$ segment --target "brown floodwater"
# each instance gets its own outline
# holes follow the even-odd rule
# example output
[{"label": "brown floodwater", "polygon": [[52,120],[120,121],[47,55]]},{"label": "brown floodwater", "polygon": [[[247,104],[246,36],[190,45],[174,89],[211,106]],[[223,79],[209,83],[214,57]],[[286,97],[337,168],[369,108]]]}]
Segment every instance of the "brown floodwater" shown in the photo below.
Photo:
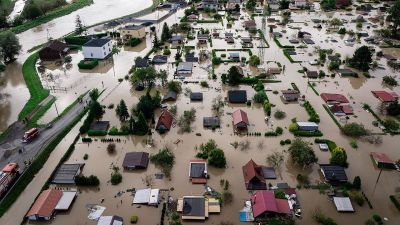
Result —
[{"label": "brown floodwater", "polygon": [[[173,128],[167,134],[161,135],[155,132],[152,136],[154,147],[146,147],[146,137],[120,137],[122,142],[116,143],[117,149],[116,153],[111,155],[106,152],[107,144],[98,140],[88,145],[79,142],[68,163],[84,162],[83,175],[97,175],[101,182],[99,191],[95,188],[82,188],[76,200],[68,212],[57,214],[56,218],[50,223],[59,225],[80,224],[97,224],[89,219],[86,204],[98,204],[107,207],[103,215],[121,215],[127,224],[131,215],[139,215],[139,224],[158,224],[161,208],[143,206],[139,208],[131,205],[133,197],[126,193],[119,197],[114,197],[118,192],[133,188],[146,188],[143,180],[147,175],[153,177],[152,188],[174,188],[170,195],[175,199],[187,195],[202,195],[205,188],[201,185],[193,185],[189,182],[188,173],[189,160],[194,159],[197,146],[213,138],[220,148],[224,150],[227,160],[227,169],[209,168],[210,178],[207,184],[221,192],[220,179],[229,180],[234,198],[233,203],[223,206],[220,214],[212,215],[203,224],[217,224],[222,221],[229,221],[239,225],[239,212],[243,207],[244,201],[250,199],[251,193],[245,190],[241,167],[251,159],[259,164],[266,165],[266,156],[273,152],[284,152],[286,161],[281,167],[281,178],[268,181],[272,184],[286,182],[293,187],[297,185],[296,176],[300,173],[309,175],[312,184],[322,181],[316,165],[306,170],[294,167],[288,158],[287,147],[279,144],[279,140],[294,139],[287,129],[293,117],[302,122],[308,120],[308,116],[304,108],[298,103],[286,104],[281,100],[280,94],[266,93],[273,104],[272,114],[278,109],[286,112],[286,118],[281,120],[271,119],[272,126],[265,123],[262,107],[256,104],[251,106],[227,104],[221,117],[221,128],[214,131],[202,129],[202,117],[214,115],[211,109],[212,99],[220,95],[224,98],[229,89],[246,89],[250,99],[256,92],[248,86],[229,87],[221,84],[220,77],[217,81],[207,80],[211,88],[203,88],[198,84],[184,84],[183,88],[202,92],[205,100],[200,103],[190,101],[189,97],[182,93],[176,102],[168,105],[177,105],[178,116],[193,107],[196,109],[196,120],[192,125],[192,133],[181,134],[178,127]],[[361,176],[363,190],[373,205],[372,211],[366,204],[361,208],[354,203],[355,213],[337,213],[333,204],[326,195],[319,194],[318,190],[298,190],[304,219],[297,220],[297,224],[306,225],[316,224],[312,219],[313,211],[318,208],[341,224],[362,224],[375,213],[387,218],[386,224],[397,225],[400,218],[398,211],[390,201],[389,196],[399,190],[399,173],[394,171],[383,171],[378,184],[375,186],[379,170],[373,166],[369,155],[371,151],[383,152],[393,159],[400,159],[397,142],[399,137],[387,135],[382,136],[383,143],[376,145],[358,140],[358,149],[352,149],[350,145],[351,138],[343,136],[336,125],[323,108],[323,101],[307,85],[307,79],[297,72],[304,66],[313,70],[323,70],[330,75],[326,67],[309,65],[307,61],[318,58],[313,46],[299,50],[302,63],[291,64],[274,42],[267,29],[266,38],[271,47],[264,51],[264,69],[275,66],[277,61],[285,66],[285,72],[275,77],[283,82],[264,84],[274,90],[280,91],[292,87],[290,83],[294,82],[320,115],[320,130],[324,133],[324,137],[332,140],[347,150],[349,167],[346,171],[350,181],[356,176]],[[64,108],[81,93],[95,87],[107,89],[101,97],[101,103],[105,105],[116,104],[123,98],[130,109],[144,92],[133,91],[128,81],[118,82],[118,78],[124,78],[133,63],[134,57],[145,55],[150,48],[152,38],[148,37],[145,43],[132,49],[124,48],[114,58],[113,67],[108,64],[102,65],[90,72],[77,70],[76,64],[82,57],[80,52],[73,52],[73,67],[65,73],[62,69],[49,65],[46,73],[50,72],[58,77],[55,82],[42,76],[43,81],[49,85],[60,85],[70,89],[65,93],[55,92],[58,108]],[[370,72],[374,78],[354,78],[328,77],[316,82],[315,89],[320,92],[342,93],[349,99],[357,116],[351,116],[349,121],[362,123],[368,128],[380,132],[372,124],[374,117],[362,109],[362,104],[366,103],[375,108],[379,106],[379,101],[371,95],[370,90],[390,90],[381,83],[383,75],[399,74],[387,68],[385,60],[378,61],[386,70],[378,69]],[[142,151],[153,153],[166,146],[175,153],[176,158],[171,179],[156,180],[153,175],[161,171],[151,163],[146,170],[130,172],[122,171],[123,179],[121,184],[113,187],[109,182],[113,164],[121,167],[125,152]],[[76,127],[55,150],[48,162],[9,211],[0,220],[0,224],[19,224],[64,151],[68,147],[77,131]],[[312,38],[320,48],[332,48],[344,58],[351,55],[355,49],[365,43],[356,43],[353,47],[345,46],[343,41],[348,38],[325,33],[325,29],[319,30],[313,27],[312,18],[325,18],[338,17],[349,20],[357,16],[346,16],[343,11],[327,14],[319,12],[311,13],[295,12],[291,14],[297,26],[313,34]],[[247,112],[250,120],[249,132],[264,132],[273,130],[278,126],[284,127],[284,135],[277,137],[269,137],[239,136],[234,134],[230,114],[237,109],[242,109]],[[210,60],[194,66],[194,73],[188,80],[198,81],[205,80],[210,76],[208,68]],[[229,45],[222,39],[212,39],[214,48],[240,48],[240,39],[235,39],[236,44]],[[219,31],[223,39],[225,20],[224,23],[194,25],[194,29],[205,28]],[[110,121],[111,126],[121,127],[113,109],[107,109],[103,119]],[[249,36],[242,26],[242,21],[236,21],[231,29],[226,29],[244,37]],[[312,146],[321,163],[329,163],[330,154],[319,150],[317,144]],[[247,149],[236,149],[230,144],[236,141],[251,143]],[[222,65],[215,68],[216,75],[224,73],[234,64]],[[281,39],[283,43],[295,34],[296,30],[285,28],[287,31]],[[155,68],[168,70],[170,79],[175,68],[172,64],[166,64]],[[53,108],[43,117],[43,122],[51,120],[56,115]],[[170,25],[176,22],[182,14],[180,10],[176,16],[169,17],[166,22]],[[256,69],[246,66],[244,70],[246,74],[253,75],[257,73]],[[259,40],[254,40],[253,54],[259,54]],[[333,37],[339,42],[335,43],[324,41]],[[261,19],[256,16],[257,26],[261,29]],[[168,62],[174,62],[174,48]],[[157,85],[156,89],[165,94],[165,89]],[[196,46],[196,41],[188,41],[187,45]],[[210,50],[210,46],[202,46],[198,49]],[[85,154],[90,155],[87,161],[82,160]],[[200,224],[185,220],[184,224]],[[392,88],[400,94],[400,87]],[[304,139],[313,143],[313,137]],[[178,139],[182,140],[177,144],[173,144]],[[348,23],[349,28],[356,25]],[[277,31],[284,29],[278,26]]]}]

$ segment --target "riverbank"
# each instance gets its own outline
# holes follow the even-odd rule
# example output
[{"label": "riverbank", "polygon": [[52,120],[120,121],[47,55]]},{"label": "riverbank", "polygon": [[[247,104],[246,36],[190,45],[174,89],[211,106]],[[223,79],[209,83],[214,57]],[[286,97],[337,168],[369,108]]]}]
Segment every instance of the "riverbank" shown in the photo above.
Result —
[{"label": "riverbank", "polygon": [[55,10],[43,16],[37,18],[31,21],[24,22],[24,23],[18,26],[9,29],[13,32],[18,34],[35,27],[48,22],[56,18],[64,16],[84,7],[92,4],[94,0],[78,0],[78,1]]}]

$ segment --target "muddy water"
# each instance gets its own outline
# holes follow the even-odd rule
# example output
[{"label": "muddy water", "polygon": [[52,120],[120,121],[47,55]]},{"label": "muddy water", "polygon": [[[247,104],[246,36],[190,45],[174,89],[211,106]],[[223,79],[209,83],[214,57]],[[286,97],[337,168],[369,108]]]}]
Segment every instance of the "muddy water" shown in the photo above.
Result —
[{"label": "muddy water", "polygon": [[[189,134],[180,134],[177,126],[165,135],[153,134],[155,148],[146,147],[144,137],[122,137],[122,142],[117,144],[117,153],[110,156],[106,150],[107,144],[96,141],[89,145],[78,143],[75,151],[68,162],[86,162],[82,174],[88,175],[93,174],[99,177],[101,182],[100,189],[82,189],[69,212],[58,215],[52,223],[61,225],[74,224],[96,224],[87,219],[86,204],[100,204],[101,199],[106,199],[102,204],[107,208],[103,215],[121,215],[127,223],[132,215],[139,215],[139,224],[159,224],[160,209],[144,206],[140,208],[131,205],[133,197],[126,193],[119,197],[114,197],[118,191],[123,191],[130,188],[145,188],[142,178],[148,175],[152,176],[160,170],[150,163],[147,170],[131,172],[122,171],[123,183],[113,187],[109,183],[112,164],[121,167],[125,153],[131,151],[143,151],[154,153],[167,145],[175,154],[176,158],[171,179],[153,180],[153,188],[175,188],[171,195],[175,199],[185,195],[201,195],[205,189],[200,185],[192,185],[188,179],[188,163],[196,153],[196,147],[212,138],[225,152],[228,164],[226,169],[209,168],[210,176],[209,185],[220,192],[219,179],[226,179],[230,181],[234,200],[232,204],[223,206],[221,215],[211,215],[205,224],[217,224],[221,221],[227,220],[238,224],[238,212],[243,206],[244,201],[250,198],[250,193],[245,190],[241,167],[251,158],[258,164],[266,164],[265,156],[276,151],[285,153],[286,159],[281,168],[282,179],[268,181],[274,184],[287,181],[294,188],[297,183],[295,178],[298,173],[308,174],[313,184],[321,180],[317,165],[307,170],[302,170],[293,166],[288,159],[285,146],[280,146],[279,141],[283,139],[294,139],[287,129],[292,118],[296,117],[299,122],[309,119],[306,111],[298,104],[284,104],[279,95],[268,92],[269,99],[275,106],[272,113],[279,109],[287,113],[285,120],[272,120],[273,126],[268,126],[264,121],[264,113],[259,105],[248,106],[244,105],[228,105],[224,107],[224,114],[221,118],[221,129],[214,131],[202,129],[202,117],[212,115],[211,100],[219,95],[225,97],[229,89],[247,89],[249,98],[254,95],[254,90],[248,86],[233,87],[221,86],[219,77],[217,81],[208,81],[211,88],[201,88],[198,84],[183,85],[184,89],[189,88],[193,91],[202,91],[205,99],[202,103],[192,103],[187,96],[181,94],[175,104],[178,106],[178,116],[193,106],[196,110],[196,120],[192,126],[193,132]],[[357,175],[361,177],[363,190],[375,208],[371,211],[366,205],[359,207],[354,204],[356,212],[351,214],[337,213],[332,202],[324,195],[320,195],[318,190],[298,190],[304,217],[298,224],[315,224],[311,218],[312,213],[318,206],[329,216],[333,218],[340,224],[361,224],[375,212],[389,219],[388,224],[398,224],[400,218],[388,196],[394,193],[399,186],[399,172],[384,171],[375,188],[375,183],[379,171],[373,165],[369,156],[370,151],[384,152],[394,159],[398,159],[399,155],[396,143],[398,136],[383,136],[383,144],[373,145],[359,141],[359,147],[356,151],[349,146],[351,139],[341,135],[337,127],[322,106],[323,102],[307,85],[307,80],[297,71],[304,66],[313,70],[323,70],[329,74],[326,68],[310,66],[307,61],[316,58],[314,47],[303,49],[305,55],[310,56],[301,64],[291,64],[274,42],[270,34],[265,34],[271,48],[265,50],[263,62],[278,61],[286,68],[284,73],[275,77],[283,82],[265,85],[279,91],[291,88],[290,82],[294,82],[319,113],[321,118],[320,129],[327,137],[346,149],[350,165],[346,172],[351,181]],[[134,92],[127,81],[118,84],[117,78],[123,78],[133,63],[133,58],[138,55],[144,55],[151,43],[148,39],[142,52],[131,52],[127,48],[114,57],[116,77],[111,68],[106,66],[100,67],[92,73],[79,71],[74,67],[64,76],[59,69],[55,68],[53,73],[58,73],[63,85],[72,84],[79,80],[79,85],[65,93],[56,94],[60,105],[66,106],[75,97],[71,97],[93,87],[102,88],[101,80],[107,89],[102,98],[102,105],[117,104],[123,97],[129,108],[136,104],[139,97],[145,92]],[[361,107],[362,103],[367,103],[376,108],[379,103],[369,92],[376,89],[388,89],[381,84],[382,76],[395,73],[387,69],[370,72],[376,78],[366,79],[362,77],[356,79],[335,77],[323,79],[315,85],[319,92],[342,93],[350,99],[357,116],[349,120],[362,123],[371,129],[376,129],[370,124],[374,119],[371,115],[363,111]],[[310,14],[299,12],[293,14],[294,20],[307,31],[313,34],[314,42],[324,48],[333,48],[344,57],[351,55],[355,48],[363,45],[363,41],[350,48],[342,43],[348,37],[338,37],[338,43],[325,42],[329,35],[312,27],[311,18],[320,17],[319,13]],[[247,111],[250,121],[249,132],[265,132],[280,126],[285,130],[282,136],[273,138],[237,136],[233,132],[230,113],[239,108]],[[195,74],[187,79],[194,80],[203,80],[208,76],[205,70],[210,63],[209,61],[194,67]],[[13,207],[25,206],[18,210],[11,210],[4,218],[21,218],[27,210],[29,204],[21,203],[22,196]],[[116,117],[114,109],[107,109],[103,120],[109,120],[112,126],[121,127],[120,123]],[[330,153],[320,151],[317,146],[312,145],[321,163],[329,163]],[[250,147],[244,150],[234,149],[231,144],[235,141],[250,141]],[[221,39],[213,39],[213,48],[233,48]],[[232,29],[237,35],[248,36],[239,22],[235,22]],[[197,24],[194,28],[223,29],[223,24]],[[217,75],[226,72],[232,64],[218,66],[215,70]],[[171,78],[175,66],[168,64],[156,68],[169,70]],[[27,189],[32,191],[32,196],[36,196],[40,184]],[[255,46],[252,50],[253,54],[258,54],[258,41],[254,41]],[[50,171],[55,167],[48,163],[42,171]],[[74,62],[79,61],[79,53],[73,53]],[[294,34],[286,27],[287,32],[282,39]],[[250,75],[254,74],[254,68],[245,67]],[[337,12],[333,16],[346,18],[343,13]],[[178,19],[171,17],[166,22],[171,24]],[[277,65],[271,62],[265,65],[266,68]],[[87,161],[82,160],[84,154],[90,155]],[[44,118],[44,120],[54,117],[51,113]],[[259,28],[261,28],[260,18],[256,18]],[[188,45],[196,45],[195,41],[189,41]],[[15,221],[7,220],[11,224],[20,224]],[[182,140],[178,145],[173,143],[178,139]],[[173,61],[174,49],[169,61]],[[202,46],[201,49],[209,49],[209,46]],[[57,153],[51,157],[61,157]],[[313,143],[312,138],[305,139]],[[394,91],[400,92],[398,86]],[[190,222],[184,224],[200,224]],[[385,67],[385,61],[380,61]],[[164,89],[157,87],[164,93]],[[194,133],[201,133],[200,137]]]}]

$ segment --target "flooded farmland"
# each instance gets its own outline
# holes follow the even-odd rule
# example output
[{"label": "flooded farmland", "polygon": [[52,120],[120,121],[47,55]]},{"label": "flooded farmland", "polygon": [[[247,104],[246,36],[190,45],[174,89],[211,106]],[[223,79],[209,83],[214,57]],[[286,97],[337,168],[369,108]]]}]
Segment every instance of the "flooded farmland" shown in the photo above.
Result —
[{"label": "flooded farmland", "polygon": [[[269,47],[260,53],[261,40],[254,35],[252,54],[261,56],[263,64],[257,68],[247,65],[242,66],[246,75],[254,76],[279,63],[285,68],[283,72],[272,77],[280,82],[264,84],[269,100],[273,104],[272,115],[279,109],[287,113],[284,119],[274,119],[267,124],[262,105],[255,103],[250,105],[226,103],[222,111],[220,129],[208,130],[203,128],[203,117],[213,116],[212,100],[220,96],[224,99],[228,91],[235,89],[246,90],[250,100],[256,92],[250,85],[229,86],[222,84],[220,75],[227,72],[231,66],[242,63],[223,63],[215,67],[216,80],[211,80],[211,59],[195,64],[192,75],[185,80],[198,82],[206,79],[210,87],[206,88],[196,83],[182,83],[183,91],[175,102],[167,103],[168,107],[177,105],[177,118],[186,110],[196,108],[196,121],[191,125],[192,133],[181,133],[177,125],[165,134],[154,133],[142,137],[136,136],[107,137],[122,140],[116,143],[116,151],[113,155],[106,151],[108,143],[100,142],[101,136],[88,144],[79,140],[72,155],[66,163],[84,163],[83,175],[95,175],[101,180],[98,188],[79,188],[78,196],[68,212],[57,214],[52,222],[23,222],[29,224],[81,225],[98,223],[88,219],[87,204],[98,204],[107,208],[102,215],[120,215],[127,225],[132,214],[139,217],[138,224],[159,224],[162,209],[150,206],[138,206],[132,204],[133,197],[127,189],[146,187],[145,181],[151,177],[151,188],[169,189],[173,200],[188,195],[203,195],[205,188],[200,184],[192,184],[189,179],[189,161],[194,159],[200,145],[212,138],[225,153],[228,167],[221,169],[209,167],[210,178],[206,184],[221,192],[220,179],[230,181],[234,202],[222,205],[220,214],[213,214],[205,221],[196,222],[184,221],[183,224],[218,224],[226,220],[239,225],[239,212],[252,193],[245,189],[242,168],[251,158],[259,165],[268,165],[266,157],[273,152],[282,152],[286,157],[278,172],[278,180],[266,180],[273,185],[284,182],[296,188],[298,174],[307,174],[312,184],[323,181],[317,164],[308,169],[296,168],[291,161],[287,152],[288,146],[281,146],[280,140],[295,139],[288,129],[292,118],[307,122],[309,115],[300,103],[287,103],[282,100],[281,91],[291,89],[293,82],[320,115],[319,129],[328,138],[347,150],[349,166],[346,170],[350,182],[356,175],[361,177],[363,191],[371,202],[373,210],[366,204],[361,207],[354,203],[355,213],[339,213],[326,194],[320,194],[318,189],[297,189],[302,211],[302,219],[296,219],[296,224],[305,225],[317,224],[312,218],[313,213],[318,207],[328,216],[334,218],[338,224],[362,224],[376,213],[387,219],[384,224],[397,225],[400,220],[400,213],[389,200],[389,196],[399,191],[400,175],[397,171],[383,171],[377,184],[379,169],[375,167],[370,157],[370,152],[382,152],[394,159],[399,159],[398,136],[382,135],[382,143],[374,145],[360,139],[357,150],[350,146],[351,139],[342,134],[323,106],[324,102],[308,85],[308,80],[315,84],[314,88],[320,93],[340,93],[348,98],[356,116],[351,116],[347,119],[338,119],[342,125],[348,122],[362,123],[374,133],[381,133],[380,129],[372,125],[373,115],[363,109],[364,102],[377,111],[381,102],[370,93],[374,90],[388,90],[400,93],[400,87],[389,88],[381,82],[384,75],[400,75],[386,65],[386,59],[377,59],[380,67],[370,71],[371,79],[360,74],[359,78],[329,77],[310,81],[299,70],[306,68],[331,74],[326,65],[313,66],[308,62],[318,58],[317,46],[324,49],[331,48],[343,58],[351,57],[356,48],[366,44],[363,39],[351,46],[347,46],[342,42],[349,37],[333,33],[328,33],[323,29],[313,27],[312,18],[327,19],[336,17],[350,21],[358,16],[360,12],[352,11],[350,16],[342,10],[333,13],[293,11],[291,17],[294,25],[311,34],[315,44],[299,49],[293,59],[301,63],[291,63],[273,39],[273,34],[264,31]],[[136,47],[122,47],[120,52],[111,59],[102,62],[93,70],[79,70],[76,64],[83,59],[82,51],[71,51],[72,67],[45,62],[45,70],[40,76],[43,86],[56,89],[50,93],[57,97],[56,103],[59,111],[63,110],[81,94],[94,88],[105,89],[99,100],[103,106],[116,105],[122,98],[130,109],[136,105],[145,91],[135,91],[129,81],[125,79],[138,56],[144,56],[152,47],[153,35],[147,35],[146,40]],[[130,13],[133,7],[148,7],[150,0],[139,4],[135,1],[103,2],[99,0],[95,4],[20,35],[20,40],[26,50],[46,40],[46,28],[56,37],[74,29],[73,17],[78,13],[88,25]],[[0,224],[19,224],[72,140],[78,132],[79,123],[56,148],[47,162],[8,212],[0,220]],[[1,93],[5,94],[0,107],[0,130],[4,130],[16,117],[29,95],[20,72],[22,62],[29,54],[24,52],[17,62],[7,67]],[[141,151],[153,154],[167,146],[176,156],[171,178],[156,179],[155,175],[161,170],[151,162],[146,170],[122,171],[123,181],[117,185],[111,185],[110,181],[113,165],[121,167],[126,152]],[[277,126],[284,128],[282,136],[272,137],[239,135],[234,132],[231,113],[240,108],[248,114],[249,122],[248,133],[274,131]],[[192,26],[196,31],[203,28],[223,34],[228,31],[239,37],[251,36],[243,27],[242,22],[250,18],[247,14],[228,29],[226,19],[221,23],[199,23]],[[278,25],[274,31],[284,34],[279,40],[282,45],[290,45],[289,39],[296,36],[298,29]],[[229,44],[222,38],[212,38],[212,49],[241,49],[240,39],[236,38],[234,44]],[[167,64],[157,65],[156,69],[168,70],[168,80],[172,79],[176,68],[174,57],[177,50],[172,48]],[[114,109],[106,108],[102,120],[110,122],[110,127],[121,127],[121,123],[117,117]],[[330,153],[321,151],[316,143],[311,145],[321,164],[329,163]],[[196,46],[195,53],[205,50],[211,55],[211,44],[197,46],[197,40],[187,40],[186,46]],[[192,102],[187,94],[188,90],[203,93],[203,102]],[[58,116],[53,106],[39,122],[46,123]],[[170,25],[177,23],[184,13],[180,9],[176,14],[166,19],[166,23]],[[396,57],[400,56],[400,49],[384,49],[383,51]],[[164,95],[168,90],[157,83],[152,93],[158,90]],[[234,142],[248,143],[245,149],[233,148]],[[255,17],[258,29],[262,29],[261,17]],[[345,28],[357,30],[355,23],[347,23]],[[107,7],[112,14],[95,13]],[[217,56],[237,51],[217,51]],[[372,30],[368,30],[369,22],[365,22],[365,31],[373,35]],[[250,57],[249,53],[243,50],[241,57]],[[310,143],[314,143],[314,138],[302,138]],[[162,25],[155,25],[160,36]],[[370,12],[369,17],[380,16],[375,12]],[[273,14],[271,18],[280,19],[280,15]],[[155,119],[162,113],[157,109]],[[153,146],[146,143],[151,138]],[[150,57],[162,52],[155,52]],[[84,160],[85,153],[89,157]]]}]

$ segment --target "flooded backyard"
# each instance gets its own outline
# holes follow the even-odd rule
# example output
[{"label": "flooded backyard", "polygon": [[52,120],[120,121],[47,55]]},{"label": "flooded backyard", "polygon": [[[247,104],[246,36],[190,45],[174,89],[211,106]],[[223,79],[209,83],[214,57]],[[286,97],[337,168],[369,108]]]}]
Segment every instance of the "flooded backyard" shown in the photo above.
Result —
[{"label": "flooded backyard", "polygon": [[[239,212],[244,206],[245,201],[250,199],[252,192],[245,190],[242,168],[251,158],[259,165],[268,165],[265,157],[274,152],[283,152],[285,159],[278,172],[278,180],[266,180],[273,185],[284,182],[295,188],[298,183],[296,179],[298,174],[308,175],[312,184],[323,181],[318,165],[305,169],[294,167],[285,146],[280,145],[280,140],[295,139],[288,129],[292,118],[306,122],[309,116],[301,103],[287,103],[282,100],[281,91],[293,88],[291,83],[295,83],[299,90],[317,111],[320,117],[319,130],[324,134],[323,138],[335,141],[337,145],[346,149],[349,165],[346,172],[350,182],[356,176],[361,176],[362,190],[370,200],[373,210],[366,204],[361,207],[353,203],[356,213],[339,213],[326,194],[320,194],[318,189],[297,189],[303,218],[296,220],[296,224],[305,225],[317,224],[312,218],[313,212],[318,208],[342,225],[349,224],[361,225],[375,213],[387,219],[386,225],[399,225],[400,213],[389,200],[389,196],[400,191],[400,172],[383,170],[378,183],[376,183],[380,169],[375,167],[370,157],[370,152],[383,152],[395,160],[399,159],[398,136],[382,135],[382,144],[373,144],[360,140],[356,150],[349,145],[352,139],[343,135],[323,107],[324,101],[307,85],[310,80],[319,93],[340,93],[348,98],[356,116],[349,116],[348,120],[337,118],[343,126],[347,122],[362,123],[374,133],[381,133],[380,129],[372,124],[375,119],[372,114],[363,109],[364,102],[376,110],[381,104],[370,92],[374,90],[385,90],[400,93],[400,87],[389,88],[381,82],[384,75],[400,75],[386,65],[386,59],[377,60],[381,68],[370,70],[371,79],[360,74],[358,78],[331,76],[326,66],[312,65],[308,62],[319,58],[317,48],[326,49],[331,48],[344,59],[351,56],[358,47],[366,44],[363,39],[351,46],[346,46],[343,42],[348,37],[313,27],[312,19],[326,19],[337,17],[350,21],[360,14],[354,11],[351,16],[341,11],[329,13],[294,11],[292,15],[292,25],[312,34],[313,45],[296,44],[297,55],[292,58],[300,63],[291,63],[274,41],[273,34],[268,32],[268,25],[276,24],[268,22],[264,34],[269,46],[261,52],[261,38],[253,38],[254,47],[250,48],[251,54],[260,56],[263,63],[258,69],[247,64],[243,68],[245,75],[254,76],[279,64],[285,68],[282,73],[272,76],[277,82],[264,84],[269,101],[273,104],[272,115],[278,110],[285,111],[286,117],[280,120],[273,118],[267,125],[262,105],[254,102],[250,105],[226,103],[223,110],[220,129],[208,130],[203,128],[203,117],[213,116],[212,100],[220,96],[224,99],[229,91],[235,89],[246,90],[249,100],[257,93],[250,85],[229,86],[222,84],[220,75],[227,72],[232,65],[240,67],[241,63],[223,63],[215,67],[216,80],[211,80],[211,59],[195,64],[192,75],[184,80],[197,82],[207,80],[209,88],[202,87],[197,83],[182,83],[183,91],[175,102],[167,102],[168,107],[177,106],[177,117],[194,107],[196,111],[196,119],[191,126],[192,133],[181,133],[177,125],[164,135],[154,131],[151,136],[107,136],[121,141],[116,143],[116,152],[111,154],[106,151],[108,143],[100,141],[101,137],[88,144],[79,140],[72,155],[66,163],[85,163],[82,174],[86,176],[95,175],[101,180],[98,188],[79,188],[78,195],[69,211],[57,214],[54,220],[49,222],[24,222],[24,224],[35,224],[80,225],[98,223],[88,219],[87,204],[98,204],[107,208],[102,215],[118,215],[124,218],[125,224],[129,224],[129,218],[133,215],[139,216],[138,225],[160,224],[161,208],[132,205],[133,197],[127,190],[133,188],[146,188],[145,180],[151,180],[151,188],[170,189],[170,196],[175,200],[183,196],[203,195],[205,188],[200,184],[192,184],[189,179],[189,161],[194,159],[200,145],[212,138],[225,153],[228,167],[220,169],[209,166],[208,172],[210,176],[207,185],[221,192],[220,179],[230,181],[234,202],[222,205],[220,214],[212,215],[204,222],[183,221],[183,224],[218,224],[223,221],[239,224]],[[64,110],[81,94],[94,88],[105,90],[99,101],[103,106],[116,105],[122,98],[130,109],[138,103],[145,91],[135,91],[129,81],[125,79],[138,56],[144,56],[152,48],[154,36],[148,34],[144,42],[135,47],[121,47],[120,52],[109,59],[102,61],[94,70],[79,70],[77,64],[83,58],[82,51],[71,51],[71,66],[44,62],[45,70],[40,75],[43,86],[55,90],[50,93],[55,96],[58,112]],[[75,29],[74,17],[79,14],[86,26],[138,11],[151,5],[151,0],[121,0],[115,1],[95,0],[94,4],[19,35],[23,48],[18,61],[8,66],[0,83],[2,97],[0,101],[0,131],[4,131],[17,117],[19,112],[29,97],[21,72],[21,65],[28,56],[27,50],[47,40],[47,32],[55,39]],[[0,220],[0,224],[15,225],[20,223],[61,157],[72,142],[81,124],[79,123],[56,148],[47,162],[11,208]],[[175,155],[175,163],[171,172],[171,178],[158,179],[155,175],[161,170],[151,162],[146,170],[127,171],[120,169],[124,180],[118,185],[111,185],[110,178],[114,165],[121,168],[126,152],[142,151],[154,154],[167,146]],[[227,51],[216,51],[216,55],[227,54],[241,48],[240,37],[252,36],[243,28],[242,22],[250,18],[247,14],[241,21],[235,21],[231,29],[226,28],[227,20],[220,23],[206,23],[193,25],[196,31],[202,28],[220,33],[221,38],[212,38],[212,49],[231,49]],[[261,132],[261,136],[238,135],[234,132],[231,113],[241,108],[248,114],[249,124],[248,133]],[[283,36],[278,39],[282,45],[293,45],[288,41],[296,36],[298,29],[277,25],[273,32],[281,32]],[[177,50],[173,48],[166,64],[154,66],[158,69],[168,70],[168,80],[172,79],[176,68],[174,56]],[[121,128],[121,123],[117,117],[114,109],[105,108],[104,121],[110,121],[110,127]],[[299,72],[304,67],[314,71],[324,70],[327,75],[324,79],[308,80],[304,74]],[[316,143],[311,145],[321,164],[329,163],[330,153],[321,151]],[[205,50],[211,55],[211,44],[197,46],[197,40],[187,40],[185,46],[196,46],[195,53]],[[54,105],[39,122],[45,124],[58,116]],[[189,91],[203,93],[203,102],[192,102],[185,92]],[[277,126],[284,128],[283,135],[276,137],[264,137],[265,132],[274,131]],[[178,22],[183,15],[183,9],[164,21],[170,25]],[[234,32],[235,44],[227,44],[223,37],[224,32]],[[384,52],[399,58],[400,49],[384,49]],[[234,142],[250,143],[245,149],[233,148]],[[153,91],[158,90],[164,95],[168,90],[157,83]],[[258,29],[262,29],[261,17],[255,17]],[[355,23],[347,23],[345,28],[357,30]],[[240,55],[249,59],[250,53],[243,50]],[[156,28],[160,37],[162,25],[158,24]],[[152,139],[154,146],[146,145],[147,139]],[[302,138],[310,143],[314,143],[314,138]],[[375,11],[368,16],[380,16]],[[162,113],[157,109],[155,119]],[[280,19],[278,14],[270,17]],[[161,52],[150,54],[151,58]],[[372,30],[364,30],[372,35]],[[84,160],[85,153],[89,159]]]}]

